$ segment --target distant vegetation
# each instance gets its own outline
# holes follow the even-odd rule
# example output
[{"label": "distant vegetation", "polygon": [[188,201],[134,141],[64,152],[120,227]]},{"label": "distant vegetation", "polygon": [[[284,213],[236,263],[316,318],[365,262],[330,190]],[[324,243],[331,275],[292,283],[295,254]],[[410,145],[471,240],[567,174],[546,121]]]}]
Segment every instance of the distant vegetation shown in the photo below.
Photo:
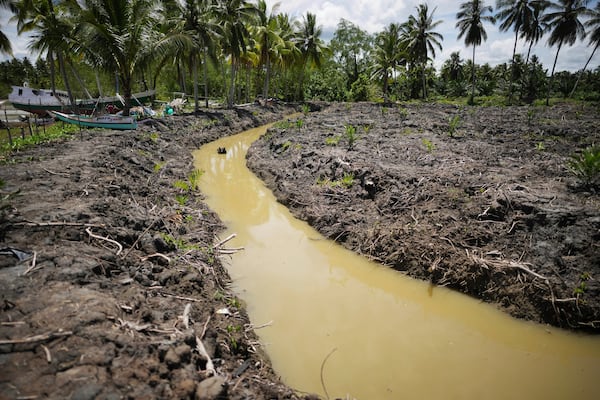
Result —
[{"label": "distant vegetation", "polygon": [[[351,22],[341,19],[330,43],[325,43],[315,15],[308,12],[298,20],[279,12],[277,4],[270,10],[264,0],[137,0],[125,2],[116,0],[80,1],[19,0],[0,2],[3,12],[12,12],[21,32],[35,34],[31,44],[42,56],[36,61],[15,59],[0,63],[0,97],[6,98],[11,86],[26,82],[35,87],[68,89],[76,97],[85,97],[85,87],[92,96],[118,91],[127,98],[132,92],[155,88],[161,97],[169,97],[177,91],[199,99],[210,98],[229,104],[254,101],[257,97],[272,97],[288,101],[315,99],[331,101],[393,101],[425,98],[430,100],[453,99],[482,104],[522,104],[545,100],[550,97],[600,101],[600,67],[587,68],[600,42],[600,4],[588,9],[588,1],[497,0],[494,8],[484,1],[474,0],[457,3],[456,33],[469,49],[466,59],[458,52],[452,53],[437,72],[432,65],[437,53],[443,48],[443,36],[435,31],[440,22],[435,17],[435,8],[423,3],[406,20],[388,25],[381,33],[370,34]],[[514,53],[510,60],[494,67],[476,64],[477,47],[485,45],[487,28],[493,24],[529,46],[527,54]],[[554,72],[560,49],[583,40],[589,45],[589,59],[579,72]],[[557,51],[554,66],[544,66],[530,50],[543,38]],[[0,50],[10,54],[10,45],[0,32]]]}]

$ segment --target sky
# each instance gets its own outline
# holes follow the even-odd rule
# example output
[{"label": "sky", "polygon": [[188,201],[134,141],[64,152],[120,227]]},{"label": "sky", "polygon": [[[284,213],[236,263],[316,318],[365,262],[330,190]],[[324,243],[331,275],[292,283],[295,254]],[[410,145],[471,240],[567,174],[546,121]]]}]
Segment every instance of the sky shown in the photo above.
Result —
[{"label": "sky", "polygon": [[[332,38],[338,24],[342,18],[351,22],[368,32],[373,34],[381,31],[392,22],[401,23],[405,22],[410,14],[416,14],[416,6],[424,2],[428,3],[430,10],[435,8],[434,21],[440,20],[444,21],[435,30],[444,36],[442,44],[443,50],[436,53],[434,64],[437,70],[453,51],[459,51],[462,59],[470,59],[472,55],[472,48],[467,48],[462,41],[457,38],[459,32],[455,27],[458,8],[462,1],[447,0],[280,0],[278,11],[287,13],[291,16],[300,19],[309,11],[317,16],[317,24],[323,26],[323,39],[328,40]],[[484,25],[489,39],[476,49],[476,64],[488,63],[493,66],[511,60],[514,41],[514,32],[500,32],[497,25]],[[592,51],[586,40],[571,47],[563,47],[560,52],[556,71],[566,70],[574,72],[582,68]],[[15,26],[8,21],[10,15],[7,10],[0,10],[0,28],[10,38],[14,54],[18,58],[29,57],[33,62],[38,56],[30,54],[27,49],[27,38],[17,36]],[[557,48],[549,48],[546,43],[547,35],[532,49],[532,53],[536,54],[547,69],[551,68]],[[596,53],[588,68],[596,68],[600,63],[600,52]],[[527,48],[522,39],[517,46],[517,52],[526,54]],[[270,10],[277,1],[266,0]],[[599,0],[589,1],[588,7],[594,7]],[[485,4],[495,6],[495,1],[487,0]],[[0,55],[0,61],[7,60],[6,56]]]}]

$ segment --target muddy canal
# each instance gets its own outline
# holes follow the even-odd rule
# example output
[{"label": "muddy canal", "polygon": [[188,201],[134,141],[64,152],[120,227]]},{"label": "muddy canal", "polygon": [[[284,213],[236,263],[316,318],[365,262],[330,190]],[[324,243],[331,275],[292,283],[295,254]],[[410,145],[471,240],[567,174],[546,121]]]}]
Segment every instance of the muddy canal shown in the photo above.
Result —
[{"label": "muddy canal", "polygon": [[[275,368],[285,382],[298,390],[329,396],[361,399],[458,398],[500,399],[513,398],[591,398],[600,391],[597,374],[600,369],[600,338],[569,333],[542,325],[516,320],[490,306],[458,293],[411,279],[386,267],[375,264],[325,239],[303,222],[297,220],[277,202],[269,190],[246,168],[245,155],[250,144],[266,131],[263,127],[208,144],[195,153],[196,167],[205,171],[200,185],[208,203],[237,237],[228,244],[246,249],[232,256],[229,268],[237,293],[247,304],[248,313]],[[218,147],[226,147],[227,154],[217,154]]]}]

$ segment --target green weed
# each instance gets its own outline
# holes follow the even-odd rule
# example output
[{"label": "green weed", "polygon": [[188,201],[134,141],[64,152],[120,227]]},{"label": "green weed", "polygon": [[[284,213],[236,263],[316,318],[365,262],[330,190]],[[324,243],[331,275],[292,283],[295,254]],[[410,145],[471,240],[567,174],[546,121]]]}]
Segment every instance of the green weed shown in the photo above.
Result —
[{"label": "green weed", "polygon": [[583,150],[580,154],[576,154],[571,156],[567,163],[568,168],[579,180],[585,187],[596,187],[600,186],[600,146],[596,145],[593,145]]},{"label": "green weed", "polygon": [[188,199],[188,196],[179,194],[178,193],[175,197],[176,200],[180,206],[184,206],[186,203]]},{"label": "green weed", "polygon": [[354,144],[358,138],[358,136],[356,132],[356,127],[352,125],[346,125],[345,130],[345,135],[347,139],[348,143],[348,149],[352,149],[354,145]]},{"label": "green weed", "polygon": [[448,133],[450,137],[454,137],[454,135],[456,132],[460,124],[460,115],[457,114],[450,118],[449,123],[448,129]]},{"label": "green weed", "polygon": [[424,138],[423,137],[422,142],[425,147],[427,152],[431,153],[435,149],[435,145],[428,139]]},{"label": "green weed", "polygon": [[341,136],[330,136],[325,139],[325,144],[331,146],[337,146],[340,140],[341,140]]},{"label": "green weed", "polygon": [[303,104],[301,107],[301,110],[304,115],[306,115],[310,112],[310,108],[307,104]]}]

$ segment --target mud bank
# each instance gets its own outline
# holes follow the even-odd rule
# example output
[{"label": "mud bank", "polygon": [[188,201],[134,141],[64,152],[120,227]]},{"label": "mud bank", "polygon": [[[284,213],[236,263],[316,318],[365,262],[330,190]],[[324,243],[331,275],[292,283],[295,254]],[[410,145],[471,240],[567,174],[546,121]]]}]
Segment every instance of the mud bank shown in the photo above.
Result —
[{"label": "mud bank", "polygon": [[[0,398],[53,398],[98,399],[138,398],[210,399],[225,395],[228,399],[295,398],[301,397],[280,383],[261,349],[240,301],[228,289],[229,278],[220,261],[225,244],[217,245],[223,225],[205,205],[196,189],[191,151],[214,139],[282,118],[294,110],[290,107],[261,108],[252,106],[235,110],[215,110],[199,115],[176,116],[141,124],[137,131],[83,131],[70,140],[37,146],[5,157],[0,168],[0,178],[4,181],[0,228],[0,297]],[[200,341],[211,361],[198,349]]]},{"label": "mud bank", "polygon": [[449,287],[494,304],[516,317],[575,330],[600,331],[600,199],[597,193],[584,190],[566,166],[568,157],[600,139],[598,109],[572,106],[483,108],[428,104],[390,105],[365,104],[318,104],[320,110],[277,125],[251,147],[248,156],[248,165],[273,190],[279,201],[326,236],[357,252],[414,277]]}]

